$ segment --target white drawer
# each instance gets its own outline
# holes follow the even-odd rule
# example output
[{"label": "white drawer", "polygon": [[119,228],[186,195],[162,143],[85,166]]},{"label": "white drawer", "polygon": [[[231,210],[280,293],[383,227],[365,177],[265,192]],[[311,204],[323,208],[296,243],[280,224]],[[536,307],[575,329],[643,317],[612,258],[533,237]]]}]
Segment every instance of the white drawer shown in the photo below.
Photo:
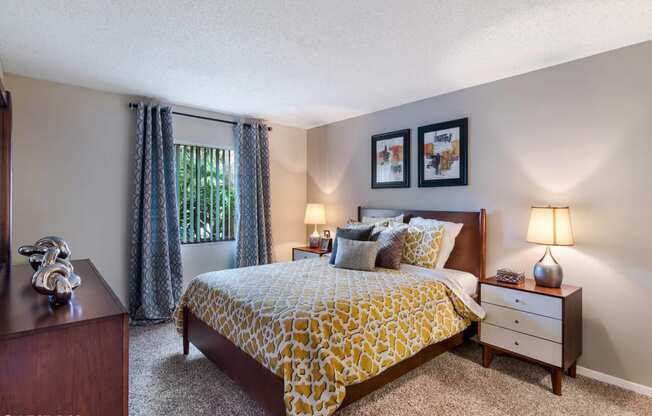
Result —
[{"label": "white drawer", "polygon": [[562,367],[562,345],[549,341],[492,325],[483,322],[481,325],[481,341],[490,345],[494,346],[531,358],[559,367]]},{"label": "white drawer", "polygon": [[308,252],[300,250],[294,250],[294,256],[293,260],[299,260],[313,258],[319,258],[320,256],[319,254],[315,253]]},{"label": "white drawer", "polygon": [[482,302],[494,304],[550,317],[558,319],[562,319],[562,306],[560,298],[536,294],[513,289],[484,284],[481,284],[481,298]]},{"label": "white drawer", "polygon": [[538,337],[547,339],[558,343],[562,343],[562,321],[560,320],[504,307],[482,302],[482,306],[486,311],[486,317],[484,322],[501,327],[521,332]]}]

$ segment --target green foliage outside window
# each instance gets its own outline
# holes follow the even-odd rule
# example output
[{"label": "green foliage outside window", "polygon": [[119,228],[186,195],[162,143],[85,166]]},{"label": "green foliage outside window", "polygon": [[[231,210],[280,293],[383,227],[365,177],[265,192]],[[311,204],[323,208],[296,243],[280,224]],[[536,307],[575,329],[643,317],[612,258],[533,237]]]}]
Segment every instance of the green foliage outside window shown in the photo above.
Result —
[{"label": "green foliage outside window", "polygon": [[176,144],[176,172],[181,244],[230,240],[234,239],[235,198],[234,177],[234,152],[230,150],[190,145]]}]

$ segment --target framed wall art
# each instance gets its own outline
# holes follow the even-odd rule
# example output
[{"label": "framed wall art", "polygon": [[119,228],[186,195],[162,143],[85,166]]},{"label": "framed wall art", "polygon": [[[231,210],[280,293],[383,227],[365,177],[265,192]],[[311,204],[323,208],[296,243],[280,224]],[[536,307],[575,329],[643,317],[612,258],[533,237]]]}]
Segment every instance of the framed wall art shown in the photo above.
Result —
[{"label": "framed wall art", "polygon": [[468,118],[455,120],[418,127],[418,187],[463,186],[468,184],[467,176],[468,160]]},{"label": "framed wall art", "polygon": [[373,189],[382,188],[410,188],[410,129],[396,131],[372,136],[371,147],[372,159],[371,170],[371,185]]}]

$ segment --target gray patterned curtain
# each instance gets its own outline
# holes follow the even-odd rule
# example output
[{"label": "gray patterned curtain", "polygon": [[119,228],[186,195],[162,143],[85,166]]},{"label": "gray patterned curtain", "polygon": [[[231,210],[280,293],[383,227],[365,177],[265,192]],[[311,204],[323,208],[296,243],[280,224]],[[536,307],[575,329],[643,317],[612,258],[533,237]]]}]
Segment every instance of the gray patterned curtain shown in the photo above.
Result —
[{"label": "gray patterned curtain", "polygon": [[234,127],[235,142],[236,210],[236,267],[242,267],[272,263],[272,254],[269,151],[267,125],[257,122],[249,122],[245,124],[241,122]]},{"label": "gray patterned curtain", "polygon": [[153,323],[168,320],[180,300],[182,284],[181,252],[175,179],[175,154],[174,150],[171,108],[139,103],[137,109],[134,181],[135,187],[132,201],[133,215],[131,230],[131,251],[129,297],[129,309],[132,323]]}]

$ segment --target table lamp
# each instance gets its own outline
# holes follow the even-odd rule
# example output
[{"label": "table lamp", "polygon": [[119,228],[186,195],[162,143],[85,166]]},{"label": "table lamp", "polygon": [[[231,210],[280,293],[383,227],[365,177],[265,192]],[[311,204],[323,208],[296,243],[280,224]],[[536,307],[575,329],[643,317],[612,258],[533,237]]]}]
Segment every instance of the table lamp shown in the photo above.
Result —
[{"label": "table lamp", "polygon": [[305,224],[314,224],[314,230],[310,237],[310,247],[315,248],[319,247],[320,235],[317,229],[317,225],[321,225],[326,224],[325,208],[323,204],[315,203],[308,203],[306,208],[304,220]]},{"label": "table lamp", "polygon": [[562,207],[544,206],[546,207],[532,206],[527,236],[527,241],[533,243],[546,245],[546,251],[543,257],[535,264],[533,273],[537,285],[547,287],[557,288],[560,287],[563,279],[563,272],[561,267],[551,253],[550,246],[570,246],[574,245],[574,241],[570,217],[570,211],[569,207]]}]

